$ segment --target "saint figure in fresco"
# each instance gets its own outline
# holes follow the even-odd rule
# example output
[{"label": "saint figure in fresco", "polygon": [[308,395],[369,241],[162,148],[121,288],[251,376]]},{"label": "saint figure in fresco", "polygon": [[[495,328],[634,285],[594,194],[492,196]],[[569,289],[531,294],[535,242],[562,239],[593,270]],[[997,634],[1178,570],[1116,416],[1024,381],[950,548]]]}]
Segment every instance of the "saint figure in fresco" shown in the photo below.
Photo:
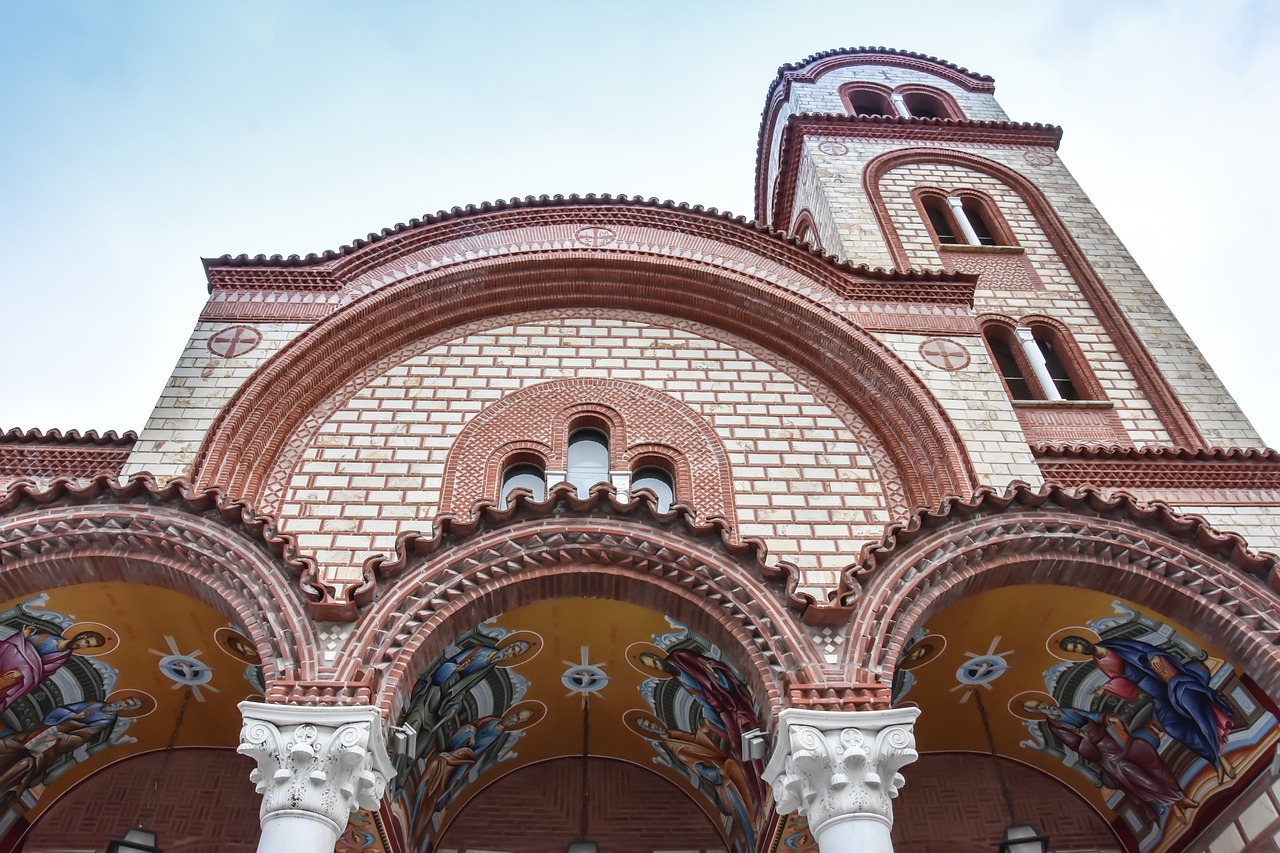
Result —
[{"label": "saint figure in fresco", "polygon": [[53,709],[43,718],[41,726],[29,731],[9,732],[0,737],[0,814],[17,805],[26,790],[44,779],[60,758],[76,750],[102,733],[113,728],[120,713],[139,710],[143,701],[135,696],[109,702],[93,700],[74,703]]},{"label": "saint figure in fresco", "polygon": [[708,720],[704,717],[695,733],[668,728],[655,719],[640,715],[634,723],[648,739],[660,742],[674,758],[692,771],[694,777],[709,786],[715,793],[717,805],[722,814],[732,817],[736,831],[742,833],[744,844],[742,850],[754,850],[755,842],[751,811],[749,807],[751,792],[749,781],[739,761],[717,745],[709,735]]},{"label": "saint figure in fresco", "polygon": [[418,762],[420,774],[411,813],[414,817],[415,835],[412,849],[423,849],[432,823],[427,817],[441,811],[457,793],[466,774],[494,745],[499,743],[508,732],[521,730],[536,722],[537,711],[527,706],[511,709],[504,715],[483,717],[462,726],[449,736],[442,750],[433,744]]},{"label": "saint figure in fresco", "polygon": [[444,747],[443,726],[458,714],[462,707],[462,698],[492,670],[504,662],[518,658],[530,650],[531,643],[519,639],[502,648],[483,645],[470,646],[460,650],[441,662],[426,679],[422,679],[415,687],[405,721],[418,732],[418,742],[425,747],[434,740],[438,746]]},{"label": "saint figure in fresco", "polygon": [[0,711],[7,709],[16,701],[60,669],[74,652],[103,647],[107,641],[103,634],[93,631],[82,631],[69,638],[37,631],[35,627],[27,626],[0,642]]},{"label": "saint figure in fresco", "polygon": [[[699,705],[711,729],[725,741],[730,752],[738,761],[742,761],[741,746],[743,734],[759,727],[755,705],[745,686],[726,664],[690,649],[675,649],[660,657],[650,652],[641,653],[640,659],[646,666],[663,671],[678,679],[682,686]],[[750,773],[752,802],[763,803],[765,791],[759,768],[753,768]]]},{"label": "saint figure in fresco", "polygon": [[1064,651],[1092,656],[1096,665],[1109,679],[1097,692],[1130,701],[1144,694],[1153,702],[1155,719],[1164,732],[1203,758],[1218,771],[1220,779],[1237,775],[1235,769],[1221,753],[1232,727],[1234,714],[1229,704],[1211,687],[1209,670],[1199,661],[1181,662],[1164,650],[1143,641],[1119,638],[1092,643],[1081,637],[1068,635],[1058,643]]},{"label": "saint figure in fresco", "polygon": [[1061,707],[1037,700],[1029,700],[1022,705],[1024,712],[1045,717],[1050,731],[1065,745],[1100,769],[1103,785],[1122,791],[1152,816],[1161,818],[1169,809],[1184,824],[1189,822],[1189,812],[1199,805],[1186,795],[1175,775],[1158,751],[1158,739],[1144,728],[1133,732],[1118,715]]}]

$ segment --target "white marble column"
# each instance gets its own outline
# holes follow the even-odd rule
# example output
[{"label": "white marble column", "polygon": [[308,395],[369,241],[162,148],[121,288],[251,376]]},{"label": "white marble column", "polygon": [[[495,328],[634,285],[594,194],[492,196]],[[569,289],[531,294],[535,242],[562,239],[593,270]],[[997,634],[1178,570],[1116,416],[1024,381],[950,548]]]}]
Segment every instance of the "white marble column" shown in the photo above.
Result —
[{"label": "white marble column", "polygon": [[259,853],[331,853],[355,809],[376,809],[394,772],[386,751],[380,712],[371,706],[300,706],[247,702],[240,703],[243,720],[239,752],[256,759],[258,766],[249,776],[263,796]]},{"label": "white marble column", "polygon": [[910,707],[877,711],[823,711],[788,709],[779,714],[776,746],[763,775],[773,788],[777,811],[784,814],[799,810],[805,817],[822,853],[891,853],[892,799],[905,782],[898,770],[917,759],[913,726],[920,709]]}]

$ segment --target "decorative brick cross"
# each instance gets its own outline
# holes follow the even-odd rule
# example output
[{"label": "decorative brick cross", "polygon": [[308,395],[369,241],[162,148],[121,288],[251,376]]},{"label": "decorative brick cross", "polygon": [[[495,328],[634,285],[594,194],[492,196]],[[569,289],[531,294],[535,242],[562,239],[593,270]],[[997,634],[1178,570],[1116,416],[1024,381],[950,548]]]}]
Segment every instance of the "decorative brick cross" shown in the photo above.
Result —
[{"label": "decorative brick cross", "polygon": [[606,246],[614,242],[615,234],[611,229],[595,226],[580,228],[575,235],[576,240],[581,244],[592,247],[599,247]]},{"label": "decorative brick cross", "polygon": [[258,331],[248,326],[237,325],[224,328],[215,333],[209,340],[207,344],[209,351],[221,357],[232,358],[246,354],[256,348],[261,341],[261,336]]},{"label": "decorative brick cross", "polygon": [[943,338],[934,338],[924,342],[920,347],[921,354],[930,364],[943,370],[954,371],[962,369],[968,365],[971,360],[967,350],[958,343],[952,340]]}]

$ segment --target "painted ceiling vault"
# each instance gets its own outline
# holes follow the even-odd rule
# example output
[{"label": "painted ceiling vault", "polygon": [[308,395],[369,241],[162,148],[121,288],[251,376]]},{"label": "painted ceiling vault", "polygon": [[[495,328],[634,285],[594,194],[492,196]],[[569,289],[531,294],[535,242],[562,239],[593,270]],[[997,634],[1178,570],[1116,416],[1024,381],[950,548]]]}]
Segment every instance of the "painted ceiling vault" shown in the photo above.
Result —
[{"label": "painted ceiling vault", "polygon": [[417,732],[415,760],[401,760],[395,790],[394,821],[416,851],[427,850],[473,797],[488,784],[518,768],[547,759],[582,755],[585,746],[590,755],[618,758],[655,771],[692,796],[722,832],[731,850],[753,851],[757,832],[756,815],[767,814],[767,793],[759,775],[761,765],[740,760],[740,734],[758,726],[759,709],[739,673],[710,642],[658,612],[622,602],[585,599],[559,599],[522,606],[466,632],[430,665],[415,687],[403,720]]},{"label": "painted ceiling vault", "polygon": [[262,695],[262,672],[257,651],[240,630],[210,606],[171,590],[114,582],[68,586],[0,605],[0,839],[14,840],[60,796],[90,774],[131,755],[173,745],[233,747],[238,741],[239,715],[236,703]]},{"label": "painted ceiling vault", "polygon": [[916,630],[902,656],[894,683],[894,701],[923,708],[916,732],[920,751],[989,751],[981,713],[985,710],[996,747],[1001,754],[1043,770],[1077,791],[1111,824],[1126,848],[1143,852],[1165,850],[1188,838],[1232,800],[1232,787],[1245,782],[1269,760],[1278,736],[1275,709],[1243,671],[1232,665],[1215,646],[1155,612],[1092,590],[1055,586],[1015,586],[974,594],[936,615]]}]

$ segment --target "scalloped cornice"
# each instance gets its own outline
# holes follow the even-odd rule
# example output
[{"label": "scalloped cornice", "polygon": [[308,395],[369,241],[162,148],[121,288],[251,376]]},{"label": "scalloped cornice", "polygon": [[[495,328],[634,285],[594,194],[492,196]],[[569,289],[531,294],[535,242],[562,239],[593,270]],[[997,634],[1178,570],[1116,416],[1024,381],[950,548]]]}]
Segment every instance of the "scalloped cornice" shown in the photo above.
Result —
[{"label": "scalloped cornice", "polygon": [[785,250],[801,267],[817,264],[838,275],[883,282],[971,282],[975,277],[941,270],[887,270],[843,261],[814,249],[794,237],[716,208],[651,198],[588,194],[584,196],[527,196],[440,211],[366,236],[338,249],[304,256],[227,255],[202,259],[210,289],[233,280],[239,287],[248,283],[280,289],[335,290],[364,271],[384,263],[392,257],[456,237],[500,230],[510,222],[520,222],[539,211],[581,210],[586,220],[609,219],[631,222],[639,215],[655,226],[704,235],[709,239],[732,243],[765,254],[777,254],[779,241],[785,245]]},{"label": "scalloped cornice", "polygon": [[0,434],[0,444],[84,445],[130,447],[137,439],[137,432],[127,431],[119,435],[113,430],[99,434],[95,429],[83,433],[74,429],[64,432],[56,428],[45,430],[38,428],[23,430],[19,428],[12,428]]}]

